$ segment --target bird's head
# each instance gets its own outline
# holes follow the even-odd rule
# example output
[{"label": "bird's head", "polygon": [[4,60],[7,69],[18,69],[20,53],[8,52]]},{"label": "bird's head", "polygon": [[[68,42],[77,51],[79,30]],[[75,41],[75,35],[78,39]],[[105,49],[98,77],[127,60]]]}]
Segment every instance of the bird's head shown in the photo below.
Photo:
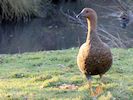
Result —
[{"label": "bird's head", "polygon": [[85,8],[75,17],[82,17],[86,18],[95,17],[97,16],[96,12],[94,10],[90,8]]}]

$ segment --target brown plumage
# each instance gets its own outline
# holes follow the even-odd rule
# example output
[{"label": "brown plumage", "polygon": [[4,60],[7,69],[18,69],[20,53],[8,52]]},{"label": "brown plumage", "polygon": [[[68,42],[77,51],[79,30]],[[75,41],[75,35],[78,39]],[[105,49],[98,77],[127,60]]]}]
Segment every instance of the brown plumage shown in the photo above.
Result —
[{"label": "brown plumage", "polygon": [[97,15],[95,11],[93,9],[89,8],[84,8],[78,16],[81,16],[86,18],[87,19],[88,27],[88,31],[86,41],[80,48],[79,51],[77,58],[77,63],[80,70],[87,78],[89,82],[89,85],[91,85],[91,75],[100,75],[101,78],[103,74],[109,70],[112,64],[112,55],[110,49],[107,44],[106,44],[103,42],[102,41],[97,34],[97,28],[96,30],[97,24]]}]

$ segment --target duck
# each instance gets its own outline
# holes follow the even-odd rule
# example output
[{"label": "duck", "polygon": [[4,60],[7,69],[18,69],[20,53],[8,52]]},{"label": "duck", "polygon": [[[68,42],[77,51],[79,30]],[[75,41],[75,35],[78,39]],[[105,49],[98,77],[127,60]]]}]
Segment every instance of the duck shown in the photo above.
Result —
[{"label": "duck", "polygon": [[111,67],[113,62],[113,59],[112,54],[110,48],[107,44],[102,41],[98,35],[97,29],[97,25],[98,17],[96,11],[91,8],[85,8],[75,17],[81,17],[86,19],[87,21],[88,26],[88,30],[86,39],[85,43],[83,43],[79,49],[79,51],[77,57],[77,64],[79,68],[79,69],[86,77],[88,81],[87,82],[89,86],[90,91],[90,95],[92,96],[96,96],[100,95],[103,91],[102,87],[97,86],[96,89],[96,91],[93,90],[92,85],[92,76],[97,75],[101,76],[100,77],[101,80],[103,76]]}]

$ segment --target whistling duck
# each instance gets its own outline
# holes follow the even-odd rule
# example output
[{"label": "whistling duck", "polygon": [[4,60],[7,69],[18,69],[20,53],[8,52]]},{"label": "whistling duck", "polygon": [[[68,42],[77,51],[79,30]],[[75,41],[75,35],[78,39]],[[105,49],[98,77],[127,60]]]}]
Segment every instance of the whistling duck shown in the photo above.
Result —
[{"label": "whistling duck", "polygon": [[[112,54],[109,47],[108,46],[108,45],[103,42],[102,41],[97,34],[97,15],[95,11],[93,9],[89,8],[85,8],[81,11],[82,12],[75,17],[83,17],[87,19],[88,27],[88,31],[86,41],[80,48],[79,51],[77,58],[77,64],[80,70],[83,74],[85,74],[86,77],[88,81],[91,94],[91,96],[94,96],[95,93],[95,97],[96,96],[96,92],[94,93],[94,92],[91,85],[91,76],[94,75],[99,75],[101,79],[103,75],[104,74],[109,70],[112,64]],[[99,95],[98,93],[97,95]],[[97,91],[97,88],[96,89]]]}]

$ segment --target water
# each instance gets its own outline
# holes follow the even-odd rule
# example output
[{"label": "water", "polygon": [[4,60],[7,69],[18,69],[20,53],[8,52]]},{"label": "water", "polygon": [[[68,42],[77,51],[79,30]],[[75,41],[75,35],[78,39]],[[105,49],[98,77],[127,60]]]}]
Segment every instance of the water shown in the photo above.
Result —
[{"label": "water", "polygon": [[20,22],[16,24],[14,23],[7,23],[1,24],[0,29],[0,52],[1,54],[10,53],[19,53],[36,51],[51,50],[64,49],[68,48],[75,47],[79,46],[83,41],[85,37],[84,36],[82,28],[79,27],[72,24],[67,21],[65,23],[61,20],[57,21],[54,20],[50,21],[46,19],[40,18],[36,18],[27,23]]},{"label": "water", "polygon": [[[16,24],[17,23],[6,22],[0,25],[0,52],[1,54],[10,53],[19,53],[37,51],[52,50],[65,49],[73,47],[77,47],[81,45],[85,40],[86,37],[85,30],[83,29],[79,26],[68,20],[68,18],[64,17],[59,12],[57,9],[54,14],[49,11],[52,16],[53,17],[41,18],[35,18],[30,21],[26,23],[20,22]],[[111,13],[109,9],[106,9],[106,5],[110,5],[114,2],[110,1],[106,2],[105,1],[101,2],[100,0],[96,1],[97,0],[92,0],[92,2],[87,4],[86,6],[84,5],[73,3],[71,4],[67,3],[63,5],[62,4],[63,10],[71,9],[72,13],[74,11],[77,15],[84,7],[90,7],[96,10],[98,15],[98,27],[100,26],[104,26],[104,30],[106,30],[109,34],[103,32],[99,33],[101,34],[101,39],[112,47],[124,47],[120,45],[122,44],[125,47],[133,47],[133,42],[132,40],[133,36],[132,34],[133,30],[132,25],[129,25],[127,29],[122,29],[120,28],[120,24],[117,18],[108,18],[107,15]],[[118,46],[114,45],[117,44]],[[115,11],[116,10],[112,11],[115,12]]]}]

